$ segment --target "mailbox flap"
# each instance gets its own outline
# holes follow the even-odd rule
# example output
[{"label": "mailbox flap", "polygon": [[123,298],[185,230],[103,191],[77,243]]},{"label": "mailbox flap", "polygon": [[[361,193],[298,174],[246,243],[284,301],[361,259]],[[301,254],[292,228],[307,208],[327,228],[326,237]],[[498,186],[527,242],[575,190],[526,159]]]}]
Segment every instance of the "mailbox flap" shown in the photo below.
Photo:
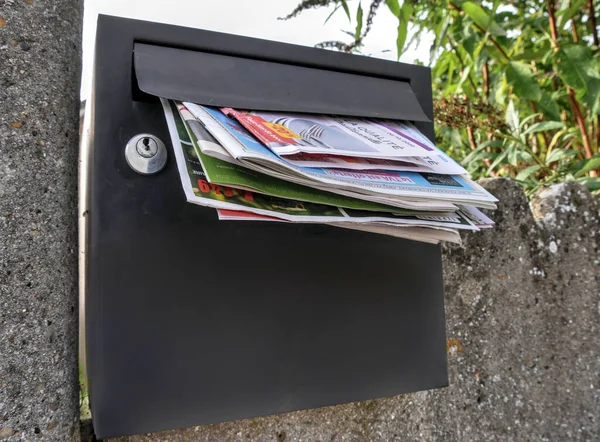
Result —
[{"label": "mailbox flap", "polygon": [[427,122],[431,121],[425,114],[408,80],[384,78],[242,57],[139,43],[134,44],[134,68],[138,86],[143,92],[160,97],[220,107],[232,107],[242,109],[295,112],[357,116]]}]

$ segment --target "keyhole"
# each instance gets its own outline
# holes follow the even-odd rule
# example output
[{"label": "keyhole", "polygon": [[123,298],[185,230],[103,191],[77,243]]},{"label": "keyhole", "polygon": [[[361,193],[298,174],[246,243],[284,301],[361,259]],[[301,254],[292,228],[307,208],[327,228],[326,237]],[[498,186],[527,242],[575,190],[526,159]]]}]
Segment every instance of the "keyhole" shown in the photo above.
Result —
[{"label": "keyhole", "polygon": [[144,139],[143,137],[143,143],[145,147],[146,152],[147,151],[150,150],[149,143],[149,138],[145,137]]}]

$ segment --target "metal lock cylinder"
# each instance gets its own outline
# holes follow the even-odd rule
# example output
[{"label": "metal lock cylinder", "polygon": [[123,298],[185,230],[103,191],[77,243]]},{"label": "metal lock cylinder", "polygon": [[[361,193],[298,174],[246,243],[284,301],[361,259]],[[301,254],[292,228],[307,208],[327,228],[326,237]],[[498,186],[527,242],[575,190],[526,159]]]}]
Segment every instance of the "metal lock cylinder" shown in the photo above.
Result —
[{"label": "metal lock cylinder", "polygon": [[167,151],[163,142],[158,138],[151,134],[138,134],[129,140],[125,149],[125,155],[128,165],[135,171],[143,175],[149,175],[157,173],[163,169],[166,164],[167,158]]}]

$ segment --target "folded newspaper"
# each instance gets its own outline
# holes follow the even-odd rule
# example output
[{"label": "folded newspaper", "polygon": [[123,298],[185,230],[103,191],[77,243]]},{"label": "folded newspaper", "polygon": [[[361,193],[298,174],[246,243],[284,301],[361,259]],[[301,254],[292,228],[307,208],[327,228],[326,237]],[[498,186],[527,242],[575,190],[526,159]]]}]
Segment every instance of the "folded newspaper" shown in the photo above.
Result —
[{"label": "folded newspaper", "polygon": [[229,108],[220,109],[188,103],[177,103],[162,99],[183,188],[188,202],[216,209],[220,220],[317,223],[434,243],[442,241],[460,242],[459,230],[475,230],[492,227],[493,222],[476,207],[493,208],[497,200],[481,187],[466,177],[464,169],[437,148],[412,125],[398,122],[305,115],[299,116],[237,111]]},{"label": "folded newspaper", "polygon": [[238,121],[250,132],[277,155],[298,166],[307,167],[341,168],[355,170],[390,170],[424,172],[443,174],[466,174],[467,171],[438,149],[411,124],[387,120],[373,121],[365,119],[320,116],[299,114],[291,115],[276,113],[255,112],[249,113],[225,107],[222,112]]}]

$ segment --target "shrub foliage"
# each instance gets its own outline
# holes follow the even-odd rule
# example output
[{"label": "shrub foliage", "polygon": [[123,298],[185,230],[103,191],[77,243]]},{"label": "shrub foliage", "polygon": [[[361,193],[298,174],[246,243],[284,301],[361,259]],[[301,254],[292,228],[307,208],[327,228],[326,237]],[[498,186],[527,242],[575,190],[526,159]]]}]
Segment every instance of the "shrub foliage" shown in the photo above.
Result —
[{"label": "shrub foliage", "polygon": [[290,19],[310,8],[330,8],[332,14],[342,13],[347,15],[352,31],[347,31],[348,41],[328,41],[320,43],[320,47],[359,53],[378,13],[386,7],[398,20],[395,48],[399,57],[411,45],[431,42],[428,59],[421,61],[432,67],[436,129],[439,146],[461,161],[475,178],[505,176],[515,178],[530,194],[542,186],[561,181],[579,181],[594,192],[600,191],[600,153],[600,57],[597,22],[594,0],[515,0],[509,1],[413,0],[304,0],[285,19]]}]

